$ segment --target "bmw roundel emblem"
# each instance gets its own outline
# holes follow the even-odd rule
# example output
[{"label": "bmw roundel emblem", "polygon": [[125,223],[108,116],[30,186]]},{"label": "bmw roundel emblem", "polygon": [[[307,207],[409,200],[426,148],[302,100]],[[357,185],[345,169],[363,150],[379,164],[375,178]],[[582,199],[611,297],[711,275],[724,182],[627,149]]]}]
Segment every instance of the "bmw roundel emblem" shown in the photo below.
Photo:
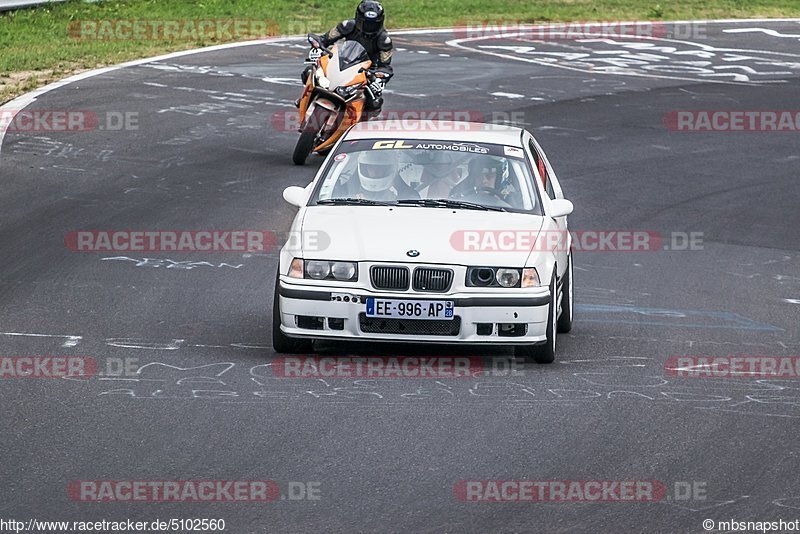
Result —
[{"label": "bmw roundel emblem", "polygon": [[414,249],[410,250],[406,253],[409,257],[418,257],[420,254],[421,253],[417,250],[412,250]]}]

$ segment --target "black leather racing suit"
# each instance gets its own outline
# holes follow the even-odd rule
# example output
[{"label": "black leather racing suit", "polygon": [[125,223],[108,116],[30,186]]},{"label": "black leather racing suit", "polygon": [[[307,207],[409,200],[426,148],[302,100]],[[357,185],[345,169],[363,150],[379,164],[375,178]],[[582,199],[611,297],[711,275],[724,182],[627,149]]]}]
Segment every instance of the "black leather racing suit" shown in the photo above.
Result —
[{"label": "black leather racing suit", "polygon": [[[393,47],[391,39],[384,28],[374,34],[365,34],[357,28],[355,20],[349,19],[341,22],[322,36],[322,43],[325,47],[329,47],[334,43],[342,38],[359,42],[365,49],[372,63],[372,68],[379,68],[392,74],[393,70],[391,66],[392,52]],[[372,113],[369,115],[377,115],[383,105],[383,97],[372,98],[368,90],[366,94],[365,110]],[[304,71],[303,81],[309,75]]]}]

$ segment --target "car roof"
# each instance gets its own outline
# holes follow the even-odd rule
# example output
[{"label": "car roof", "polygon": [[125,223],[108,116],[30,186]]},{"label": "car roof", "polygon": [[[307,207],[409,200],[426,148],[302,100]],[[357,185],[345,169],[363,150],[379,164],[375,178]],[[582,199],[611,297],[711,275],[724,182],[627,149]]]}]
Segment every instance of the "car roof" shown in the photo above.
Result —
[{"label": "car roof", "polygon": [[413,120],[378,120],[362,121],[351,128],[344,137],[348,140],[365,139],[417,139],[498,144],[517,147],[522,147],[522,128],[504,125],[459,121],[442,121],[439,125],[437,119],[426,120],[421,118]]}]

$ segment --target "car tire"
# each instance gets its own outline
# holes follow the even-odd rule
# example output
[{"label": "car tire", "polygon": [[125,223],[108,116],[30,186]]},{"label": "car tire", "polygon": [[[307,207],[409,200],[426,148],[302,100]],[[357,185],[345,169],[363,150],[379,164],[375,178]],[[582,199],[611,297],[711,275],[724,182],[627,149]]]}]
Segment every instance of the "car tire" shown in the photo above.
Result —
[{"label": "car tire", "polygon": [[557,331],[555,315],[556,315],[556,276],[554,271],[550,284],[550,302],[548,308],[548,318],[546,332],[546,342],[534,345],[521,345],[515,347],[515,356],[524,358],[527,363],[531,361],[541,364],[547,364],[552,363],[555,359]]},{"label": "car tire", "polygon": [[557,333],[569,333],[572,328],[574,312],[574,299],[573,258],[571,252],[568,258],[568,265],[562,283],[561,308],[561,314],[558,319],[557,328]]},{"label": "car tire", "polygon": [[280,278],[278,273],[276,280],[272,312],[272,343],[274,351],[279,354],[295,354],[310,353],[313,349],[313,341],[309,339],[302,339],[292,338],[283,334],[280,328],[281,324],[281,318],[279,292],[279,282]]}]

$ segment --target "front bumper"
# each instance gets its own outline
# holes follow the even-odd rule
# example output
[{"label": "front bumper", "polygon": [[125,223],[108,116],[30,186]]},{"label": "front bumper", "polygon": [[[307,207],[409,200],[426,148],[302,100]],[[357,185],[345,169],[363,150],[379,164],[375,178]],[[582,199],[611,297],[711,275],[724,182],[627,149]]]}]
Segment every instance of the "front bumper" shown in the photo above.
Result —
[{"label": "front bumper", "polygon": [[[532,344],[545,342],[550,292],[548,287],[525,290],[513,295],[490,290],[472,293],[431,294],[425,293],[401,295],[358,288],[337,286],[325,287],[305,285],[287,277],[281,277],[278,288],[280,309],[272,313],[280,313],[281,329],[286,336],[302,338],[383,341],[392,342],[492,344]],[[454,316],[460,325],[447,325],[445,321],[436,321],[448,332],[435,335],[423,332],[431,327],[428,320],[366,320],[365,315],[367,297],[429,301],[434,300],[454,300]],[[391,331],[387,333],[378,330],[388,324]],[[365,328],[365,320],[371,325]]]}]

